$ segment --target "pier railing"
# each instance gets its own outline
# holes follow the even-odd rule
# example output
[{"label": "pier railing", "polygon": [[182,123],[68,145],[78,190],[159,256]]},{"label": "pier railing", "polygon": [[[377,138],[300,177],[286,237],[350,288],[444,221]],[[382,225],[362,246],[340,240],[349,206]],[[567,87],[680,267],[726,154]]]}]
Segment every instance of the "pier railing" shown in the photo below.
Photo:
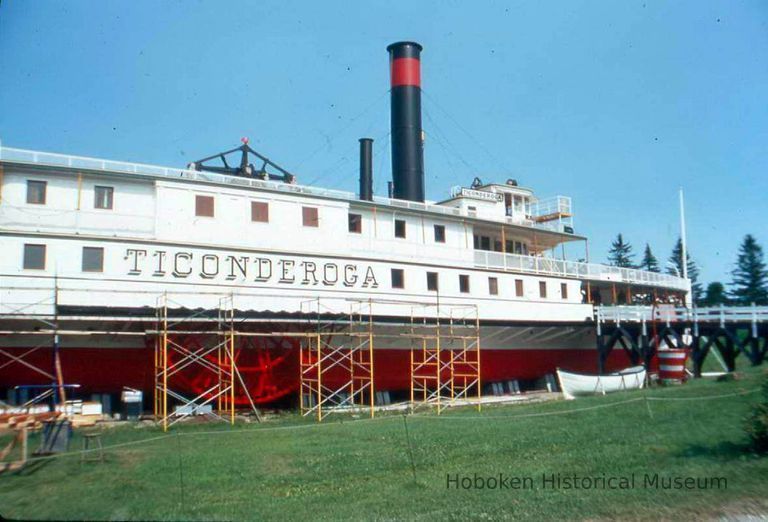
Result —
[{"label": "pier railing", "polygon": [[[125,162],[6,147],[0,146],[0,161],[108,172],[115,172],[157,178],[165,178],[250,187],[280,192],[308,195],[342,200],[359,201],[356,194],[351,192],[292,184],[252,178],[248,178],[182,168],[173,168],[140,163]],[[374,202],[395,207],[424,211],[451,216],[468,217],[460,208],[374,196]],[[514,222],[508,217],[491,218],[485,217],[483,219],[521,226],[561,232],[556,223]]]},{"label": "pier railing", "polygon": [[638,305],[596,306],[596,317],[599,323],[610,322],[614,323],[629,322],[639,323],[656,321],[664,323],[678,323],[682,322],[699,323],[714,323],[722,325],[737,323],[763,323],[768,322],[768,306],[725,306],[696,308],[676,307],[671,305],[642,306]]},{"label": "pier railing", "polygon": [[631,284],[685,291],[690,290],[690,282],[685,279],[667,274],[646,271],[598,264],[563,260],[534,256],[477,250],[473,253],[476,267],[500,269],[515,272],[561,277],[568,277],[588,280],[626,284]]}]

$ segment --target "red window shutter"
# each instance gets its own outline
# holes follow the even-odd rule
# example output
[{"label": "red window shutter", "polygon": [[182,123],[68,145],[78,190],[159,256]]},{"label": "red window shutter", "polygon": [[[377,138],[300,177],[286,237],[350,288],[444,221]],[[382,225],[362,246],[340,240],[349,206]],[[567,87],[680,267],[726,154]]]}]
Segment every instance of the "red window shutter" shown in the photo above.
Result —
[{"label": "red window shutter", "polygon": [[214,217],[214,199],[212,196],[208,196],[196,195],[195,204],[195,215],[203,217]]},{"label": "red window shutter", "polygon": [[252,201],[251,204],[251,217],[252,221],[257,222],[269,222],[269,208],[268,203]]},{"label": "red window shutter", "polygon": [[302,207],[302,214],[303,226],[308,227],[319,227],[318,210],[316,207]]}]

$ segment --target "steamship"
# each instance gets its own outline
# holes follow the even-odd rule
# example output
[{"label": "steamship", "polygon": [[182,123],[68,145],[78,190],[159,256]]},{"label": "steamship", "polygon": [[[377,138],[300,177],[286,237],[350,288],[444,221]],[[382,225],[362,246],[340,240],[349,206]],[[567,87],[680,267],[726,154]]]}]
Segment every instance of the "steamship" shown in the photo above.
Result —
[{"label": "steamship", "polygon": [[[177,168],[1,147],[0,158],[0,394],[17,386],[50,384],[55,373],[47,347],[50,324],[69,334],[55,338],[65,382],[79,384],[81,393],[116,394],[126,386],[150,394],[154,386],[153,334],[159,296],[164,296],[175,317],[217,309],[223,296],[229,296],[245,326],[253,330],[294,332],[317,327],[313,319],[346,315],[354,303],[369,302],[373,334],[399,332],[414,322],[468,316],[460,310],[471,310],[479,330],[484,384],[537,380],[559,366],[582,372],[596,370],[594,305],[646,294],[686,301],[690,282],[674,276],[565,259],[563,245],[571,242],[586,247],[586,238],[576,233],[570,197],[541,198],[512,179],[453,187],[441,201],[425,201],[421,112],[420,44],[400,41],[390,47],[392,181],[387,196],[372,194],[372,139],[360,139],[360,185],[358,194],[302,185],[297,177],[253,149],[245,139],[238,148]],[[298,392],[300,338],[248,337],[240,368],[253,401],[270,404],[294,396]],[[374,350],[376,389],[399,394],[409,388],[409,339],[384,334]],[[189,393],[200,393],[209,383],[190,371],[184,376]],[[616,349],[607,367],[625,365],[624,355]]]}]

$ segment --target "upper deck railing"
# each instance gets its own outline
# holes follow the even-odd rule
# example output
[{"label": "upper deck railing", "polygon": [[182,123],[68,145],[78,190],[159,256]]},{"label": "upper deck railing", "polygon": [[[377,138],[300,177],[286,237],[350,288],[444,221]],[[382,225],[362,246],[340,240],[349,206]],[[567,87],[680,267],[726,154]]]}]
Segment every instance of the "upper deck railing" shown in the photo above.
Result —
[{"label": "upper deck railing", "polygon": [[579,279],[649,286],[684,291],[689,291],[690,284],[688,280],[667,274],[646,271],[584,262],[560,260],[536,256],[514,254],[478,250],[474,252],[475,265],[479,267],[503,269],[513,272],[527,273],[560,277],[570,277]]},{"label": "upper deck railing", "polygon": [[545,198],[537,200],[531,203],[531,215],[534,219],[551,216],[555,216],[570,217],[572,214],[572,206],[570,197],[558,195],[553,197]]},{"label": "upper deck railing", "polygon": [[[6,147],[0,146],[0,161],[4,161],[37,165],[90,170],[176,180],[184,180],[240,186],[301,195],[316,196],[332,199],[351,201],[359,201],[356,195],[351,192],[292,184],[199,171],[182,168],[174,168],[138,163],[126,162]],[[473,217],[458,208],[375,196],[374,202],[385,205],[407,209],[430,212],[454,217]],[[483,217],[479,219],[484,220],[559,232],[551,223],[523,223],[513,222],[511,218],[502,217],[498,218]]]}]

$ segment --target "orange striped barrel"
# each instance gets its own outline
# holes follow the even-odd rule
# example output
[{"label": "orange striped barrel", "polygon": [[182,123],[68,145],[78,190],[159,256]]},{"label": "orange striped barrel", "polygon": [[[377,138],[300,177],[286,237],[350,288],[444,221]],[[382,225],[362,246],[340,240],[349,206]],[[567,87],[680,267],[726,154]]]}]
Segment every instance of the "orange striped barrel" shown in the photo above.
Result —
[{"label": "orange striped barrel", "polygon": [[659,377],[662,382],[679,383],[686,379],[685,365],[688,353],[687,350],[679,349],[669,349],[667,350],[659,350],[657,355],[659,362]]}]

